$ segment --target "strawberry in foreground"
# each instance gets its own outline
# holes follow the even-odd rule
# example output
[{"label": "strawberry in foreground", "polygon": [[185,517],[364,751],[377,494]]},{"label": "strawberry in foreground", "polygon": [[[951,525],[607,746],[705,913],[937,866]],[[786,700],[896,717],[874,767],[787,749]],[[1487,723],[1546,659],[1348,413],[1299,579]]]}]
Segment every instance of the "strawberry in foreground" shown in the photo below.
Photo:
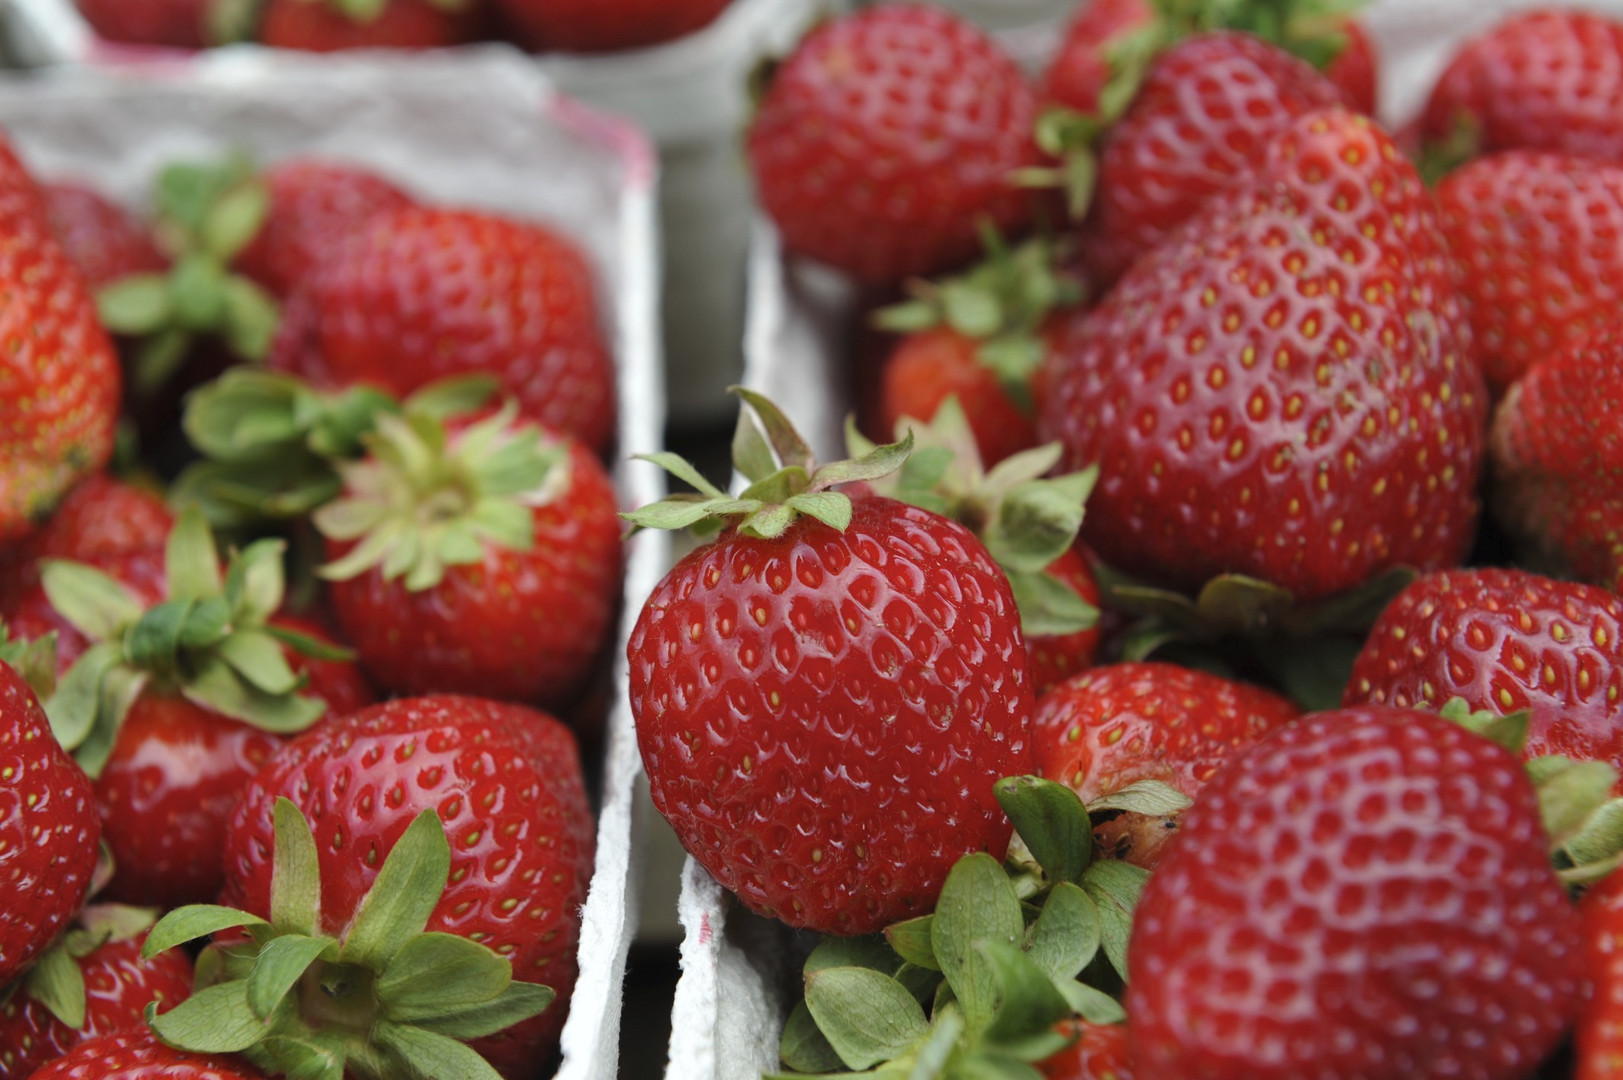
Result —
[{"label": "strawberry in foreground", "polygon": [[1013,173],[1040,160],[1032,135],[1036,99],[1017,65],[982,30],[950,12],[921,4],[894,2],[828,21],[811,32],[775,73],[748,131],[748,151],[763,206],[780,229],[788,250],[816,258],[867,282],[881,284],[912,275],[938,273],[972,257],[978,249],[978,229],[988,221],[1006,236],[1018,233],[1031,219],[1035,196],[1015,184]]},{"label": "strawberry in foreground", "polygon": [[603,52],[650,46],[680,38],[712,23],[728,6],[731,0],[495,0],[495,7],[506,15],[520,43],[534,50],[560,50],[572,52]]},{"label": "strawberry in foreground", "polygon": [[101,831],[88,780],[56,740],[34,689],[19,671],[23,671],[48,694],[54,675],[54,649],[49,641],[31,645],[9,642],[0,626],[0,884],[7,894],[6,917],[0,924],[0,987],[14,978],[39,958],[79,911],[90,889]]},{"label": "strawberry in foreground", "polygon": [[1623,874],[1614,873],[1587,894],[1581,904],[1584,920],[1585,947],[1589,976],[1593,983],[1591,995],[1578,1020],[1575,1036],[1577,1066],[1573,1080],[1611,1080],[1623,1070]]},{"label": "strawberry in foreground", "polygon": [[1407,710],[1369,707],[1318,714],[1274,733],[1209,782],[1139,900],[1130,948],[1129,1014],[1134,1074],[1140,1080],[1203,1078],[1412,1080],[1460,1076],[1504,1080],[1528,1076],[1559,1041],[1583,1000],[1585,977],[1579,914],[1553,870],[1536,792],[1516,755],[1448,719]]},{"label": "strawberry in foreground", "polygon": [[198,990],[185,1005],[149,1018],[166,1041],[200,1052],[242,1052],[268,1070],[336,1079],[345,1072],[378,1080],[406,1075],[455,1078],[537,1076],[556,1041],[575,976],[579,912],[592,862],[592,823],[574,739],[557,721],[532,709],[480,699],[438,696],[379,704],[298,739],[269,761],[243,793],[228,835],[223,907],[199,906],[169,914],[148,936],[148,953],[235,927],[245,927],[249,938],[223,937],[201,959]]},{"label": "strawberry in foreground", "polygon": [[[1453,565],[1462,559],[1473,541],[1488,395],[1466,347],[1443,242],[1418,175],[1373,122],[1340,109],[1305,115],[1270,145],[1253,184],[1210,201],[1164,246],[1142,259],[1093,312],[1063,320],[1045,376],[1038,434],[1065,442],[1065,467],[1102,464],[1082,536],[1107,563],[1172,587],[1192,590],[1221,574],[1244,574],[1282,588],[1304,603],[1363,586],[1393,567]],[[1396,273],[1410,285],[1388,291]]]},{"label": "strawberry in foreground", "polygon": [[1457,696],[1472,709],[1507,714],[1526,709],[1531,712],[1527,754],[1562,754],[1581,761],[1599,761],[1623,769],[1623,597],[1593,586],[1558,581],[1514,569],[1472,569],[1427,574],[1410,585],[1382,613],[1355,663],[1344,699],[1345,705],[1377,704],[1438,710]]},{"label": "strawberry in foreground", "polygon": [[1014,596],[997,564],[968,530],[935,514],[879,496],[850,496],[834,490],[841,483],[876,479],[903,464],[911,439],[852,461],[815,468],[809,451],[778,408],[751,391],[737,391],[763,425],[742,414],[734,443],[735,464],[751,485],[733,499],[673,454],[649,458],[699,490],[625,515],[640,528],[721,527],[721,536],[682,559],[649,596],[629,640],[630,698],[653,800],[691,854],[750,909],[793,925],[853,936],[929,909],[956,857],[975,850],[1003,854],[1011,829],[991,790],[997,778],[1029,769],[1032,689]]},{"label": "strawberry in foreground", "polygon": [[33,1074],[34,1080],[154,1080],[155,1076],[167,1080],[262,1080],[262,1074],[247,1061],[231,1055],[200,1055],[177,1050],[165,1044],[142,1026],[87,1041]]},{"label": "strawberry in foreground", "polygon": [[1542,560],[1616,592],[1623,592],[1623,331],[1609,327],[1550,356],[1510,388],[1496,413],[1490,433],[1490,453],[1493,464],[1490,506],[1509,532],[1526,543]]},{"label": "strawberry in foreground", "polygon": [[[1037,774],[1071,787],[1088,806],[1142,780],[1159,780],[1193,800],[1225,761],[1300,714],[1295,704],[1265,689],[1165,663],[1120,663],[1097,668],[1066,680],[1039,697],[1034,721]],[[1178,825],[1177,814],[1146,815],[1122,810],[1098,827],[1094,837],[1107,855],[1153,869]]]},{"label": "strawberry in foreground", "polygon": [[184,954],[173,952],[147,959],[140,954],[145,932],[157,918],[153,911],[110,905],[86,907],[79,926],[69,930],[0,1005],[0,1080],[21,1080],[85,1041],[144,1025],[144,1010],[150,1001],[165,1009],[189,997],[193,980],[192,964]]}]

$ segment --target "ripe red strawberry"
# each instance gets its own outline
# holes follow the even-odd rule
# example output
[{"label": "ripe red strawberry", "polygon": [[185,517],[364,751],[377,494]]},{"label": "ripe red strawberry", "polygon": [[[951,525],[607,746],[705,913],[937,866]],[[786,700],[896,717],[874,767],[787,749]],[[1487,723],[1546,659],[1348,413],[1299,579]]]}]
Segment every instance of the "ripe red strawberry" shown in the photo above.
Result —
[{"label": "ripe red strawberry", "polygon": [[[440,696],[397,700],[369,708],[299,737],[270,760],[243,793],[227,836],[227,878],[221,901],[265,918],[273,911],[272,871],[283,830],[273,811],[278,800],[290,800],[321,839],[308,850],[319,866],[319,900],[310,932],[344,938],[368,889],[387,872],[389,855],[424,811],[436,811],[451,846],[433,891],[412,894],[428,930],[474,939],[510,962],[514,980],[550,986],[559,997],[540,1017],[472,1045],[507,1077],[532,1075],[561,1027],[575,978],[579,914],[593,857],[592,820],[573,736],[550,716],[526,708],[482,699]],[[389,1036],[370,1027],[380,1018],[370,981],[351,980],[349,990],[369,1007],[346,1019],[341,1010],[328,1034],[386,1041]],[[325,1007],[316,995],[295,991],[294,1011]],[[345,959],[375,970],[389,959],[371,954]],[[429,999],[450,1011],[459,1001],[448,992]],[[370,1064],[352,1055],[351,1066],[370,1077]]]},{"label": "ripe red strawberry", "polygon": [[86,1041],[33,1074],[34,1080],[262,1080],[262,1074],[247,1061],[235,1055],[195,1054],[170,1048],[143,1026]]},{"label": "ripe red strawberry", "polygon": [[[1043,694],[1068,677],[1093,665],[1100,645],[1101,631],[1097,625],[1067,634],[1028,634],[1027,643],[1033,686],[1036,693]],[[1089,606],[1098,608],[1101,598],[1101,591],[1083,547],[1079,544],[1071,547],[1046,567],[1046,572],[1059,580]]]},{"label": "ripe red strawberry", "polygon": [[909,441],[818,471],[787,420],[768,401],[744,392],[777,444],[769,445],[745,418],[735,445],[743,475],[786,502],[729,499],[678,458],[658,459],[701,488],[698,496],[668,500],[627,516],[640,526],[683,527],[713,513],[726,522],[721,537],[684,557],[655,589],[638,617],[628,645],[631,703],[654,802],[693,857],[752,910],[797,926],[858,935],[929,910],[956,858],[972,851],[1004,852],[1012,830],[991,789],[998,778],[1029,771],[1031,688],[1014,596],[998,565],[967,529],[935,514],[881,496],[844,496],[829,489],[837,482],[874,479],[898,466]]},{"label": "ripe red strawberry", "polygon": [[[146,1004],[155,1001],[165,1010],[190,996],[193,980],[192,964],[184,954],[171,952],[149,959],[140,956],[144,932],[99,928],[70,930],[64,944],[85,988],[83,1014],[76,1026],[57,1016],[48,1005],[31,995],[26,983],[0,1006],[0,1080],[22,1080],[87,1040],[143,1026]],[[154,916],[130,912],[140,925],[150,925]]]},{"label": "ripe red strawberry", "polygon": [[88,285],[94,290],[131,274],[163,272],[169,264],[145,228],[134,220],[121,208],[87,186],[64,182],[43,185],[50,227],[69,258],[77,267]]},{"label": "ripe red strawberry", "polygon": [[56,503],[79,478],[104,466],[110,457],[120,389],[119,362],[80,274],[48,231],[42,195],[7,147],[0,157],[0,305],[0,337],[15,344],[0,355],[0,460],[6,463],[0,474],[0,545],[20,538],[48,515]]},{"label": "ripe red strawberry", "polygon": [[505,15],[520,43],[534,50],[559,50],[573,52],[605,52],[656,45],[688,35],[712,23],[728,6],[731,0],[496,0],[496,8]]},{"label": "ripe red strawberry", "polygon": [[74,0],[79,12],[101,38],[120,43],[163,46],[198,50],[211,43],[208,28],[209,11],[215,0]]},{"label": "ripe red strawberry", "polygon": [[[1170,664],[1133,662],[1109,665],[1075,675],[1039,697],[1034,722],[1037,774],[1072,787],[1086,804],[1143,780],[1159,780],[1194,799],[1225,761],[1300,714],[1291,701],[1261,688]],[[1096,829],[1095,835],[1114,857],[1153,868],[1177,826],[1177,817],[1124,813]]]},{"label": "ripe red strawberry", "polygon": [[1196,36],[1174,46],[1154,60],[1132,105],[1106,136],[1099,156],[1097,189],[1082,231],[1082,257],[1094,283],[1110,285],[1138,259],[1158,246],[1211,196],[1243,182],[1254,171],[1269,146],[1305,113],[1344,103],[1340,90],[1312,67],[1279,48],[1245,34],[1228,32]]},{"label": "ripe red strawberry", "polygon": [[601,330],[590,265],[573,243],[549,228],[471,211],[407,207],[375,215],[345,243],[324,257],[321,268],[295,291],[268,362],[330,388],[366,382],[403,396],[426,384],[451,375],[488,372],[518,399],[524,415],[601,451],[607,447],[614,429],[614,366]]},{"label": "ripe red strawberry", "polygon": [[1303,117],[1268,147],[1256,182],[1207,204],[1171,241],[1143,260],[1093,312],[1061,320],[1045,376],[1038,435],[1064,441],[1068,467],[1102,465],[1082,535],[1106,562],[1178,588],[1195,588],[1220,573],[1242,573],[1274,583],[1306,601],[1353,588],[1392,566],[1445,566],[1462,560],[1474,536],[1476,478],[1482,453],[1487,396],[1467,350],[1440,232],[1417,174],[1370,120],[1330,109]]},{"label": "ripe red strawberry", "polygon": [[1039,90],[1044,103],[1060,105],[1086,115],[1098,115],[1101,110],[1101,94],[1121,66],[1110,59],[1115,51],[1130,43],[1135,31],[1142,32],[1158,15],[1154,0],[1084,0],[1067,24],[1065,34],[1041,79]]},{"label": "ripe red strawberry", "polygon": [[1559,1041],[1583,1000],[1584,982],[1580,916],[1553,870],[1536,794],[1520,762],[1505,749],[1442,717],[1413,711],[1369,707],[1321,713],[1279,730],[1219,772],[1185,816],[1181,834],[1145,887],[1135,913],[1126,1004],[1135,1074],[1141,1080],[1203,1078],[1476,1078],[1506,1080],[1528,1076]]},{"label": "ripe red strawberry", "polygon": [[1556,581],[1520,570],[1477,569],[1430,573],[1411,584],[1383,612],[1356,661],[1344,699],[1346,705],[1369,703],[1438,710],[1456,696],[1473,709],[1505,714],[1528,708],[1533,715],[1525,752],[1530,756],[1555,754],[1623,766],[1623,598],[1596,587]]},{"label": "ripe red strawberry", "polygon": [[887,4],[828,21],[813,31],[775,73],[748,131],[748,150],[762,202],[782,233],[788,249],[823,261],[870,283],[946,270],[979,250],[978,227],[986,220],[1007,236],[1029,222],[1035,198],[1014,183],[1013,172],[1039,161],[1032,133],[1036,100],[1015,62],[978,28],[949,12],[916,3]]},{"label": "ripe red strawberry", "polygon": [[1581,904],[1584,920],[1584,935],[1588,972],[1593,984],[1591,995],[1578,1020],[1575,1035],[1577,1065],[1573,1080],[1610,1080],[1623,1070],[1623,875],[1614,872],[1585,896]]},{"label": "ripe red strawberry", "polygon": [[[269,199],[265,218],[254,238],[233,259],[233,267],[279,297],[286,297],[343,232],[357,227],[376,213],[410,205],[411,198],[383,177],[358,166],[311,159],[292,159],[269,167],[262,176]],[[307,3],[294,3],[295,7],[316,7]]]},{"label": "ripe red strawberry", "polygon": [[6,896],[6,918],[0,921],[0,985],[5,984],[35,961],[82,908],[96,863],[100,831],[88,779],[57,742],[35,692],[11,663],[30,665],[49,664],[48,655],[24,656],[13,646],[0,658],[0,885]]},{"label": "ripe red strawberry", "polygon": [[1370,116],[1376,115],[1378,103],[1378,64],[1374,43],[1361,23],[1348,19],[1337,28],[1344,37],[1344,44],[1333,59],[1322,69],[1326,77],[1340,88],[1347,102],[1356,110]]},{"label": "ripe red strawberry", "polygon": [[1437,188],[1437,200],[1449,246],[1455,258],[1456,282],[1471,319],[1476,346],[1491,389],[1499,395],[1534,364],[1585,337],[1612,319],[1623,298],[1623,256],[1616,239],[1623,226],[1623,167],[1554,154],[1510,151],[1473,162],[1446,177]]},{"label": "ripe red strawberry", "polygon": [[[54,633],[59,672],[65,673],[90,646],[91,640],[54,606],[39,576],[40,564],[35,564],[25,575],[32,582],[5,599],[7,605],[0,609],[0,616],[16,638],[38,641]],[[162,547],[144,546],[75,560],[103,571],[144,605],[156,605],[165,597],[164,555]]]},{"label": "ripe red strawberry", "polygon": [[332,609],[374,680],[393,693],[474,692],[511,700],[561,705],[584,684],[612,626],[621,562],[620,526],[612,483],[595,456],[577,440],[546,434],[532,424],[516,424],[511,407],[476,424],[456,424],[449,435],[435,422],[381,417],[366,460],[338,466],[346,484],[343,496],[315,513],[316,526],[326,534]]},{"label": "ripe red strawberry", "polygon": [[932,420],[945,398],[957,397],[975,434],[981,458],[990,465],[1036,444],[1035,424],[1031,416],[1014,402],[1001,384],[997,373],[978,359],[981,343],[949,327],[939,327],[904,337],[884,363],[879,406],[881,431],[893,431],[904,417]]},{"label": "ripe red strawberry", "polygon": [[[18,543],[0,548],[0,617],[8,616],[38,582],[40,561],[49,557],[99,564],[132,551],[160,551],[173,521],[160,496],[97,472],[75,486],[40,529]],[[34,637],[43,633],[29,632],[21,636]]]},{"label": "ripe red strawberry", "polygon": [[1516,13],[1461,46],[1432,91],[1421,117],[1421,133],[1427,142],[1440,147],[1458,143],[1462,132],[1470,155],[1520,148],[1549,151],[1610,161],[1623,161],[1623,23],[1596,13],[1549,9]]},{"label": "ripe red strawberry", "polygon": [[345,0],[268,0],[260,17],[258,39],[264,44],[276,47],[322,52],[359,48],[388,47],[421,49],[450,46],[474,40],[481,16],[475,6],[462,0],[385,0],[380,11],[369,17],[357,17],[347,13]]},{"label": "ripe red strawberry", "polygon": [[1076,1018],[1061,1025],[1061,1032],[1075,1036],[1076,1041],[1060,1052],[1038,1063],[1037,1068],[1049,1080],[1134,1080],[1135,1074],[1129,1062],[1127,1028],[1120,1024],[1095,1024]]},{"label": "ripe red strawberry", "polygon": [[1496,412],[1490,434],[1493,485],[1491,502],[1499,520],[1546,558],[1569,568],[1580,578],[1623,593],[1623,334],[1610,327],[1555,352],[1512,386]]}]

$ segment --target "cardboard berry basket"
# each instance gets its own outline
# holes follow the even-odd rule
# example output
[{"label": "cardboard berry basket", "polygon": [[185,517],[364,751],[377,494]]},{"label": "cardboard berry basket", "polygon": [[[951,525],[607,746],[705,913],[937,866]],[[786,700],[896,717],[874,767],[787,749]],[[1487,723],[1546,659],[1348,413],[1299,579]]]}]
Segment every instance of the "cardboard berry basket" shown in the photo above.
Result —
[{"label": "cardboard berry basket", "polygon": [[[749,913],[690,857],[684,869],[678,911],[685,937],[681,947],[683,975],[676,992],[668,1080],[749,1080],[779,1069],[779,1044],[788,1010],[798,997],[802,961],[817,938]],[[753,227],[745,340],[746,384],[779,402],[821,461],[844,455],[844,422],[857,404],[849,358],[861,313],[859,291],[848,278],[824,266],[784,255],[777,231],[763,216]],[[1455,46],[1515,10],[1536,6],[1527,0],[1375,0],[1363,16],[1381,56],[1381,116],[1396,126],[1416,113]],[[1034,0],[942,0],[987,27],[1028,70],[1039,70],[1056,45],[1064,19]],[[1580,6],[1623,15],[1620,0],[1590,0]]]},{"label": "cardboard berry basket", "polygon": [[[372,167],[425,200],[469,206],[551,224],[581,244],[596,272],[604,330],[618,361],[619,405],[616,480],[623,505],[638,505],[660,497],[664,481],[653,467],[626,458],[658,449],[662,435],[663,393],[658,337],[654,152],[636,128],[558,95],[534,66],[506,49],[415,59],[368,57],[316,63],[262,54],[213,56],[139,68],[64,69],[35,78],[0,80],[0,125],[41,179],[77,177],[130,206],[145,205],[148,185],[162,164],[179,159],[206,159],[238,147],[267,162],[294,154],[330,157]],[[600,792],[597,860],[585,906],[573,1007],[562,1037],[562,1079],[593,1080],[615,1076],[623,973],[637,910],[643,829],[634,799],[643,781],[625,694],[623,629],[613,673],[615,691],[600,759],[585,763]],[[650,531],[631,540],[624,588],[626,627],[669,559],[663,536]]]},{"label": "cardboard berry basket", "polygon": [[[665,236],[663,318],[673,417],[701,422],[725,412],[724,390],[739,374],[751,192],[737,138],[750,110],[749,74],[761,61],[784,52],[814,20],[846,6],[845,0],[734,0],[715,23],[670,43],[611,54],[550,54],[536,57],[541,70],[566,94],[634,120],[652,137],[663,161],[658,203]],[[19,64],[98,63],[174,58],[176,50],[120,45],[97,38],[69,0],[0,0],[0,20],[10,52]]]}]

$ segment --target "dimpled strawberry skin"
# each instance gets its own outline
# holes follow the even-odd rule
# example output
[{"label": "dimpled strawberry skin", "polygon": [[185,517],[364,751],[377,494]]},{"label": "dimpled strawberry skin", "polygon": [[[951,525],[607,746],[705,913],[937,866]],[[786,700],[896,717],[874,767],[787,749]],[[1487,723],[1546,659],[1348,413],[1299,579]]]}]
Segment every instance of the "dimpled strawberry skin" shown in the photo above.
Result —
[{"label": "dimpled strawberry skin", "polygon": [[971,851],[1003,854],[1012,830],[991,791],[998,778],[1030,772],[1032,691],[1016,609],[1006,580],[972,533],[945,519],[882,497],[857,498],[852,525],[843,533],[807,517],[775,540],[758,540],[731,533],[683,558],[656,590],[640,615],[628,646],[631,700],[654,802],[697,861],[755,912],[828,933],[863,934],[930,909],[953,862]]},{"label": "dimpled strawberry skin", "polygon": [[204,1055],[175,1050],[164,1045],[144,1024],[82,1043],[71,1052],[34,1073],[32,1080],[259,1080],[262,1075],[246,1060],[230,1055],[216,1054]]},{"label": "dimpled strawberry skin", "polygon": [[978,28],[952,13],[917,4],[887,4],[831,21],[811,33],[775,74],[748,132],[748,149],[763,205],[778,226],[789,249],[821,260],[869,282],[884,282],[944,270],[980,252],[979,221],[985,217],[1006,234],[1019,230],[1031,216],[1032,195],[1011,181],[1013,170],[1038,163],[1032,134],[1036,99],[1015,62]]},{"label": "dimpled strawberry skin", "polygon": [[1438,710],[1454,697],[1462,698],[1473,708],[1505,714],[1528,708],[1532,713],[1526,755],[1562,754],[1582,760],[1601,759],[1623,769],[1623,598],[1595,586],[1560,582],[1519,569],[1471,569],[1430,574],[1407,586],[1380,616],[1355,662],[1343,704],[1371,703]]},{"label": "dimpled strawberry skin", "polygon": [[1100,464],[1101,478],[1089,501],[1083,536],[1105,562],[1175,587],[1195,588],[1219,573],[1238,572],[1269,580],[1308,600],[1346,590],[1395,565],[1429,567],[1459,563],[1474,538],[1487,402],[1479,371],[1466,350],[1444,249],[1419,177],[1372,122],[1348,112],[1331,110],[1304,116],[1272,146],[1257,184],[1215,199],[1159,250],[1144,258],[1092,312],[1058,322],[1044,376],[1038,437],[1063,441],[1069,470]]},{"label": "dimpled strawberry skin", "polygon": [[1217,775],[1185,816],[1183,830],[1146,886],[1135,914],[1126,1005],[1138,1080],[1282,1080],[1310,1075],[1323,1080],[1415,1080],[1446,1077],[1505,1080],[1528,1076],[1560,1039],[1582,1000],[1585,982],[1579,913],[1551,868],[1536,796],[1520,762],[1504,749],[1441,717],[1403,710],[1369,707],[1318,714],[1276,732]]}]

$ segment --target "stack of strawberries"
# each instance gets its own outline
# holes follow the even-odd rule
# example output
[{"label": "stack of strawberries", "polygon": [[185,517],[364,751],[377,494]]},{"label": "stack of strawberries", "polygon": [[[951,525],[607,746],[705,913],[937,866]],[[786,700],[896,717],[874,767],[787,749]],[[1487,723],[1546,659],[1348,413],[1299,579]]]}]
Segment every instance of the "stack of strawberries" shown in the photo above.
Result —
[{"label": "stack of strawberries", "polygon": [[616,383],[591,265],[570,237],[546,225],[421,201],[389,179],[341,162],[290,159],[261,172],[242,159],[173,165],[154,179],[155,217],[141,221],[80,184],[41,184],[0,144],[0,614],[0,1078],[87,1076],[537,1077],[550,1067],[572,987],[595,833],[574,725],[589,736],[622,575],[622,523],[602,457],[615,440]]},{"label": "stack of strawberries", "polygon": [[974,1078],[1483,1078],[1623,1074],[1623,587],[1623,25],[1593,13],[1544,11],[1516,16],[1459,49],[1417,120],[1394,137],[1372,119],[1377,58],[1346,3],[1090,0],[1035,84],[979,30],[939,8],[890,2],[821,25],[772,74],[746,138],[762,201],[790,252],[840,269],[864,289],[874,319],[853,333],[853,377],[866,396],[849,461],[819,466],[779,408],[749,392],[733,450],[747,489],[729,496],[675,458],[660,462],[698,489],[631,515],[639,526],[720,531],[677,566],[642,611],[630,644],[632,703],[654,799],[693,856],[752,911],[826,935],[805,962],[804,998],[785,1022],[780,1054],[785,1073]]}]

